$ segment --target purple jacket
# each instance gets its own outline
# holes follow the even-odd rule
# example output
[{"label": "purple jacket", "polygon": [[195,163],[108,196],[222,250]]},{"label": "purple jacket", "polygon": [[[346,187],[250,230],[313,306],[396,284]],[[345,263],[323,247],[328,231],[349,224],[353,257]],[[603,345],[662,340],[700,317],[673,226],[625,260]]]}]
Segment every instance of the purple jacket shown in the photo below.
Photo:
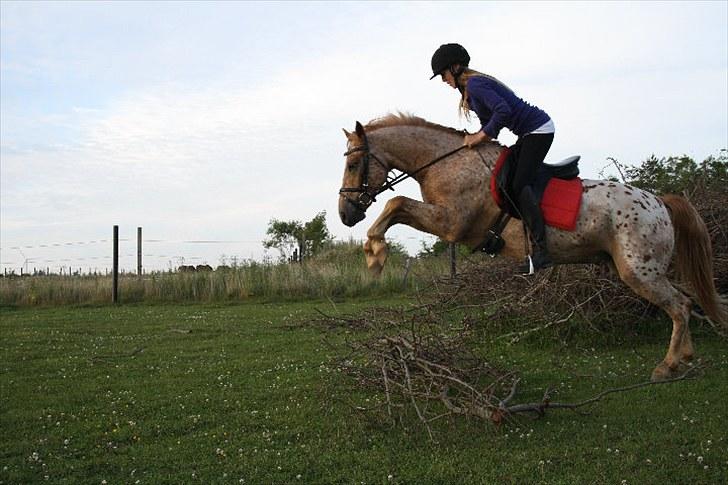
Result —
[{"label": "purple jacket", "polygon": [[482,125],[481,130],[493,139],[497,138],[501,129],[505,127],[519,137],[536,129],[550,120],[547,113],[535,106],[529,104],[517,96],[506,86],[493,78],[476,76],[469,79],[467,83],[468,102],[470,107],[477,115]]}]

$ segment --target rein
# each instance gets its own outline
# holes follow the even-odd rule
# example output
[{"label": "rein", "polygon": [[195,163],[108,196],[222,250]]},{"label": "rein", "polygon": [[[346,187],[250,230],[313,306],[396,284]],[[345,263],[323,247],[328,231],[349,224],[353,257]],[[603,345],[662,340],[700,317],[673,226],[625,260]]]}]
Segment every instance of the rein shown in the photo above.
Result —
[{"label": "rein", "polygon": [[[344,187],[340,189],[339,194],[350,193],[359,193],[359,197],[355,200],[345,197],[348,202],[352,204],[360,210],[365,211],[374,202],[376,202],[376,196],[387,190],[394,190],[394,186],[409,178],[413,178],[418,173],[467,147],[463,145],[442,155],[420,167],[409,174],[404,172],[389,179],[390,168],[370,151],[366,134],[363,133],[363,144],[353,148],[344,153],[344,157],[359,151],[364,152],[363,159],[363,167],[362,182],[360,187]],[[379,189],[371,189],[368,182],[370,159],[371,157],[384,168],[387,173],[387,180]]]}]

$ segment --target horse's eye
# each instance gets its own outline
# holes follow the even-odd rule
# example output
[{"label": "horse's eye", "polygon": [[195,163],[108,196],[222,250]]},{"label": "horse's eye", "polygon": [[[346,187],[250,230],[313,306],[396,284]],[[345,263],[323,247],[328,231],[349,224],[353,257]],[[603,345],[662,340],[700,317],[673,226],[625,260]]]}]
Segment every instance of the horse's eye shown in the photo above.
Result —
[{"label": "horse's eye", "polygon": [[351,172],[353,172],[357,170],[359,163],[358,161],[353,161],[355,162],[350,162],[347,166],[348,170]]}]

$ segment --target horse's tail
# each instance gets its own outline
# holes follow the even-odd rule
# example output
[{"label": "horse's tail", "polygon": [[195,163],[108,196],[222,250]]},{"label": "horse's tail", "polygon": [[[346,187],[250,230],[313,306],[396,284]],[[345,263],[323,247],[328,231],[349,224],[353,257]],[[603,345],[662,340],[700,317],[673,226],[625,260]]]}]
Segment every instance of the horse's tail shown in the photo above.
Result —
[{"label": "horse's tail", "polygon": [[712,252],[710,237],[706,225],[693,205],[683,197],[675,195],[665,195],[660,197],[670,210],[675,236],[675,267],[678,278],[690,285],[693,295],[707,316],[724,331],[728,331],[728,310],[725,299],[718,295],[713,279]]}]

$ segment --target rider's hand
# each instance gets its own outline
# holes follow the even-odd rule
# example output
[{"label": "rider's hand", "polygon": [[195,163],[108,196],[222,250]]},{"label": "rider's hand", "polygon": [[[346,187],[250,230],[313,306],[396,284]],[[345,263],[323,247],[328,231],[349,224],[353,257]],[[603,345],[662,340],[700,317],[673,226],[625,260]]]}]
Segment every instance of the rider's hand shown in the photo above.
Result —
[{"label": "rider's hand", "polygon": [[485,141],[489,141],[491,138],[482,131],[480,131],[474,134],[469,134],[465,135],[463,144],[471,148]]}]

